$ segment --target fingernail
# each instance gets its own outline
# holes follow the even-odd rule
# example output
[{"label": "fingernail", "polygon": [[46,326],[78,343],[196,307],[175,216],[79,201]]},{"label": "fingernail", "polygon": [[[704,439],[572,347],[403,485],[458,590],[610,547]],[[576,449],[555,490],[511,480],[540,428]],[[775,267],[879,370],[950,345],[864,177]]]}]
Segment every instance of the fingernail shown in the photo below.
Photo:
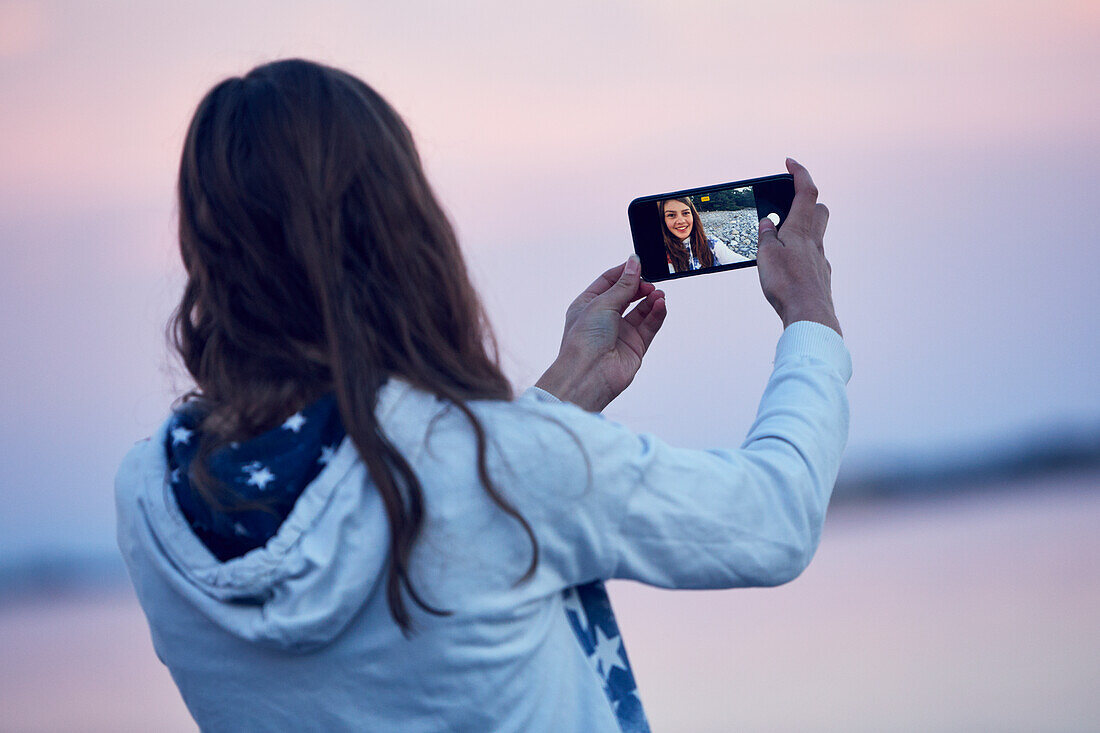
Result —
[{"label": "fingernail", "polygon": [[625,268],[625,272],[632,275],[637,273],[640,268],[640,260],[637,254],[631,254],[628,258]]}]

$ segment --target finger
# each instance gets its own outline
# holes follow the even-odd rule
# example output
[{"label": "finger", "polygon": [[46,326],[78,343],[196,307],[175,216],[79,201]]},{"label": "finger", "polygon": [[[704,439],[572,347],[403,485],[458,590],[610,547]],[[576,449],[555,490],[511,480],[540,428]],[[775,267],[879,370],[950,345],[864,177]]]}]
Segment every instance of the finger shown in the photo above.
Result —
[{"label": "finger", "polygon": [[621,263],[607,270],[597,278],[582,292],[581,297],[588,296],[588,300],[602,294],[613,287],[622,274],[625,263]]},{"label": "finger", "polygon": [[790,211],[784,225],[791,225],[805,232],[811,231],[814,208],[817,202],[818,190],[806,168],[791,158],[787,158],[786,167],[793,177],[795,194]]},{"label": "finger", "polygon": [[652,309],[653,299],[647,298],[641,301],[623,318],[624,322],[633,327],[637,328]]},{"label": "finger", "polygon": [[656,299],[648,313],[638,326],[637,329],[642,341],[644,350],[648,350],[655,336],[663,324],[667,313],[666,303],[663,296]]},{"label": "finger", "polygon": [[781,246],[782,244],[778,238],[777,231],[773,222],[766,217],[760,220],[758,227],[758,251],[768,246]]},{"label": "finger", "polygon": [[818,203],[814,208],[811,231],[814,239],[817,244],[819,249],[823,251],[823,239],[828,222],[830,213],[828,209],[824,204]]},{"label": "finger", "polygon": [[604,301],[608,307],[615,308],[621,315],[631,301],[637,299],[640,281],[640,259],[633,253],[624,264],[620,275],[613,285],[598,297]]},{"label": "finger", "polygon": [[642,300],[624,317],[624,321],[631,326],[637,328],[651,311],[656,300],[664,297],[663,291],[653,290]]},{"label": "finger", "polygon": [[[615,285],[616,281],[621,277],[625,263],[621,263],[607,270],[597,278],[582,292],[581,297],[588,296],[587,300],[602,294]],[[642,281],[641,285],[642,295],[646,295],[655,287],[650,283]]]}]

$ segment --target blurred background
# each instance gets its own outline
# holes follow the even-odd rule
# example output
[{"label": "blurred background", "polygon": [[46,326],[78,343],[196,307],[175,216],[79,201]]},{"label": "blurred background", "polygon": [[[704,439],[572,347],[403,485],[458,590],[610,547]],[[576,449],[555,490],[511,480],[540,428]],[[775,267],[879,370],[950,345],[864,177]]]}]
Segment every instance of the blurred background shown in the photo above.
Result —
[{"label": "blurred background", "polygon": [[[1095,223],[1100,157],[1100,6],[1092,2],[746,2],[560,1],[542,10],[517,2],[0,2],[0,557],[0,730],[195,730],[165,669],[157,660],[114,544],[113,473],[124,452],[156,427],[187,382],[165,347],[164,325],[183,282],[174,240],[174,178],[185,127],[200,97],[217,81],[268,60],[297,55],[345,68],[377,88],[408,121],[440,200],[453,220],[495,328],[507,372],[519,388],[534,382],[556,354],[565,307],[593,278],[631,252],[625,205],[636,196],[781,172],[787,154],[809,167],[832,214],[826,241],[839,315],[853,358],[850,446],[817,558],[799,581],[775,590],[675,593],[621,582],[609,586],[653,730],[1084,731],[1100,727],[1100,534],[1100,242]],[[781,328],[750,268],[667,284],[668,319],[634,385],[606,411],[613,419],[687,447],[737,446],[751,423]]]}]

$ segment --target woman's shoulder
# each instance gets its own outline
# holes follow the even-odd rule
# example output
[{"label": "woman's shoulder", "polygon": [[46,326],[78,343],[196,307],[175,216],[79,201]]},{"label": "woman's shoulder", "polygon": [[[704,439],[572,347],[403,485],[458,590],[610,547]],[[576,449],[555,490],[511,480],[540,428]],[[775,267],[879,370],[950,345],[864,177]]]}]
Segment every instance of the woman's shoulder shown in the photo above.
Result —
[{"label": "woman's shoulder", "polygon": [[[627,428],[599,414],[590,412],[570,403],[561,401],[551,394],[532,386],[511,401],[485,401],[474,404],[474,410],[494,446],[505,456],[523,456],[526,464],[538,471],[552,473],[559,470],[569,472],[575,468],[572,464],[578,460],[582,463],[597,456],[611,461],[618,452],[631,452],[638,437]],[[451,429],[470,431],[468,421],[457,415],[458,422],[451,423]]]},{"label": "woman's shoulder", "polygon": [[528,439],[545,440],[547,434],[562,433],[561,427],[567,427],[574,433],[587,433],[593,430],[599,431],[604,425],[611,424],[601,415],[589,412],[571,403],[563,401],[542,389],[533,386],[528,388],[511,400],[488,400],[474,403],[477,416],[486,423],[486,427],[502,433],[501,437],[510,442],[523,442]]}]

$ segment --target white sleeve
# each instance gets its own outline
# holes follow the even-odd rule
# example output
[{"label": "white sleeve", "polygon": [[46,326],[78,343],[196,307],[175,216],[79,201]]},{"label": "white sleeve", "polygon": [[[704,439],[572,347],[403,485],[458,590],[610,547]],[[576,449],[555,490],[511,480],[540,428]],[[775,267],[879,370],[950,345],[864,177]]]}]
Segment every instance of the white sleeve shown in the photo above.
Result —
[{"label": "white sleeve", "polygon": [[719,240],[713,240],[714,243],[713,250],[717,264],[723,264],[721,265],[739,262],[749,261],[749,258],[743,256],[736,252],[730,245]]},{"label": "white sleeve", "polygon": [[723,241],[711,238],[710,242],[713,255],[717,264],[724,265],[736,260],[730,256],[734,254]]},{"label": "white sleeve", "polygon": [[[557,427],[559,439],[537,438],[542,463],[520,483],[554,505],[550,512],[521,500],[521,510],[531,512],[542,559],[563,587],[600,578],[627,578],[667,588],[720,588],[775,585],[793,579],[806,567],[815,552],[848,433],[847,382],[851,374],[851,359],[840,336],[826,326],[802,321],[788,326],[778,343],[773,370],[747,438],[738,450],[693,450],[676,448],[650,435],[639,435],[611,421],[569,405],[558,404],[552,395],[533,387],[519,401],[538,408]],[[571,434],[571,440],[561,440],[562,431]]]}]

